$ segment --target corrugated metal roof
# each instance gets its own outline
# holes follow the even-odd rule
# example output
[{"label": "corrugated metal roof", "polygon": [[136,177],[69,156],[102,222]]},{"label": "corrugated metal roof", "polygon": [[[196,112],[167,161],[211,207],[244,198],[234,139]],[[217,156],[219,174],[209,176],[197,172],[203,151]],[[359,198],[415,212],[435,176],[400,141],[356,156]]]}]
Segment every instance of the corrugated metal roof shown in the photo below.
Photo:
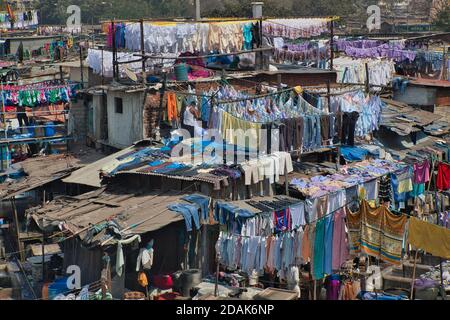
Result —
[{"label": "corrugated metal roof", "polygon": [[427,79],[421,78],[417,78],[415,79],[410,81],[410,84],[414,85],[429,86],[433,87],[450,88],[450,81],[442,80]]},{"label": "corrugated metal roof", "polygon": [[382,99],[387,105],[383,108],[381,118],[381,125],[388,128],[393,131],[402,136],[406,136],[413,132],[421,131],[423,127],[427,126],[441,119],[441,116],[427,111],[412,107],[406,104],[396,101],[388,99]]},{"label": "corrugated metal roof", "polygon": [[134,146],[130,146],[132,147],[127,148],[103,158],[82,168],[71,173],[68,177],[61,180],[66,183],[77,184],[95,187],[101,187],[100,170],[111,162],[118,157],[119,157],[128,153],[134,149]]},{"label": "corrugated metal roof", "polygon": [[177,202],[182,203],[187,203],[180,199],[187,194],[182,192],[172,191],[165,192],[157,191],[145,193],[141,191],[135,191],[119,189],[108,189],[103,188],[75,197],[61,197],[47,204],[44,208],[40,207],[29,209],[27,213],[31,213],[34,220],[39,224],[43,217],[47,223],[53,224],[58,223],[65,223],[66,227],[73,234],[78,234],[82,240],[87,234],[86,228],[92,225],[97,225],[106,221],[114,220],[121,230],[128,229],[127,234],[141,234],[160,229],[174,222],[180,221],[184,220],[183,216],[171,211],[167,209],[168,204]]}]

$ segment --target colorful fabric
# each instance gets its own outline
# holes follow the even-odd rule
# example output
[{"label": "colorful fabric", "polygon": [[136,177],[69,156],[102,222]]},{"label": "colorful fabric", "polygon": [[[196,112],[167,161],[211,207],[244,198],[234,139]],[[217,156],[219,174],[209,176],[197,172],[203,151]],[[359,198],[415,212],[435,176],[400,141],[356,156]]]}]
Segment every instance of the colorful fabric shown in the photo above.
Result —
[{"label": "colorful fabric", "polygon": [[333,226],[332,254],[332,270],[340,270],[341,266],[348,260],[349,254],[349,245],[347,235],[345,228],[345,217],[346,217],[344,209],[340,209],[335,213],[333,217],[334,221]]},{"label": "colorful fabric", "polygon": [[360,211],[353,213],[350,209],[346,208],[347,219],[347,223],[349,239],[349,250],[351,255],[358,255],[361,251],[361,215]]},{"label": "colorful fabric", "polygon": [[408,241],[410,244],[417,248],[425,250],[427,252],[439,257],[446,259],[450,259],[450,230],[443,227],[431,224],[413,217],[411,217],[409,222]]},{"label": "colorful fabric", "polygon": [[313,279],[322,279],[324,276],[324,266],[325,244],[325,237],[326,219],[321,219],[316,223],[314,242],[314,248],[313,253],[314,251],[313,260],[314,262],[312,270],[313,270]]},{"label": "colorful fabric", "polygon": [[361,251],[384,261],[395,264],[399,264],[401,260],[403,238],[405,231],[407,219],[406,215],[396,216],[392,213],[384,205],[376,209],[371,209],[366,201],[363,201],[360,208],[361,216]]},{"label": "colorful fabric", "polygon": [[333,238],[334,222],[333,215],[329,215],[323,220],[325,220],[325,224],[324,247],[324,270],[323,270],[325,275],[329,275],[332,274],[332,261],[334,248],[333,245]]},{"label": "colorful fabric", "polygon": [[438,167],[437,186],[438,190],[446,190],[450,189],[450,165],[443,163],[439,163]]}]

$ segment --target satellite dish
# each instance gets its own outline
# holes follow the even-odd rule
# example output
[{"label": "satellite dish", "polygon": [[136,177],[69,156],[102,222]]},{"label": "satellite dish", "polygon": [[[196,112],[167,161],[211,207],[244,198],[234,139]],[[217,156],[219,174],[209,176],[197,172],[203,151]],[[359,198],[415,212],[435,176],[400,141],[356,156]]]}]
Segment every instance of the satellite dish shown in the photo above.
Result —
[{"label": "satellite dish", "polygon": [[124,71],[128,77],[130,79],[135,82],[139,81],[138,80],[138,79],[135,73],[130,70],[129,68],[125,67],[124,66]]}]

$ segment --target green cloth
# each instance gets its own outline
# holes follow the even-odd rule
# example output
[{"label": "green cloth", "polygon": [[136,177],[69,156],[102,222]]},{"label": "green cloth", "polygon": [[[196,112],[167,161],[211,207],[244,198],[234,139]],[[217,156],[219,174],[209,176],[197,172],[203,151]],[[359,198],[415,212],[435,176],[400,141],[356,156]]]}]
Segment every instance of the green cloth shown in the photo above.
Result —
[{"label": "green cloth", "polygon": [[313,275],[314,279],[322,279],[324,276],[324,263],[325,241],[325,232],[326,220],[322,219],[317,222],[315,231],[314,246],[314,253],[313,258],[314,262],[313,267]]}]

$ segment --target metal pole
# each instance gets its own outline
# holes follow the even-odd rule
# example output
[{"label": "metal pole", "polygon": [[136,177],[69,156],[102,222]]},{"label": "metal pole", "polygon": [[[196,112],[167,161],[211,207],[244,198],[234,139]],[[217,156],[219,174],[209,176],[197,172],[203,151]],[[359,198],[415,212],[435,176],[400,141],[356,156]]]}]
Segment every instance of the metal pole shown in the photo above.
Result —
[{"label": "metal pole", "polygon": [[[144,22],[141,18],[140,23],[140,38],[141,52],[144,57],[145,54],[145,50],[144,31]],[[143,56],[142,59],[142,79],[144,86],[146,82],[146,68],[145,63],[146,65],[146,60]]]}]

